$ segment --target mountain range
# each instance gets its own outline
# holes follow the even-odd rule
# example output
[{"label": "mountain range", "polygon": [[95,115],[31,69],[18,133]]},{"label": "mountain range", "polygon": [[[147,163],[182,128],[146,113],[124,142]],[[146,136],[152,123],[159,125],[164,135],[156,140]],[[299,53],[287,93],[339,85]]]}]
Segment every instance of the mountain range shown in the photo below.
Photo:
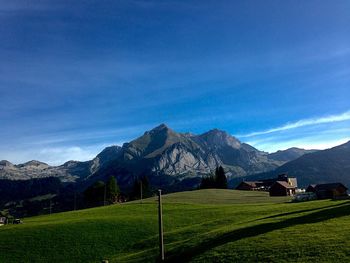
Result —
[{"label": "mountain range", "polygon": [[229,178],[238,178],[271,171],[306,154],[315,153],[315,151],[293,148],[270,154],[259,150],[248,144],[241,142],[236,138],[224,131],[214,129],[199,135],[188,133],[177,133],[163,123],[132,141],[121,146],[111,146],[106,148],[93,159],[85,162],[69,161],[59,166],[53,166],[37,161],[32,161],[22,164],[15,165],[7,161],[0,161],[0,179],[17,180],[25,180],[34,178],[57,177],[63,182],[68,183],[77,182],[85,185],[94,181],[113,175],[117,177],[119,185],[127,187],[131,185],[134,178],[146,174],[154,185],[166,185],[175,189],[190,188],[199,183],[201,177],[210,173],[219,165],[223,166]]}]

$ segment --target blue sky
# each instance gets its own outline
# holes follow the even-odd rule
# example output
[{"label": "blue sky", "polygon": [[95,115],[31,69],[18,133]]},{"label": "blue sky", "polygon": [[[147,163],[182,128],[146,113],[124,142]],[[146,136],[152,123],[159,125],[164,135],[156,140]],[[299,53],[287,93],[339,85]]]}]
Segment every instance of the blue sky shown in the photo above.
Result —
[{"label": "blue sky", "polygon": [[140,135],[145,131],[161,123],[166,123],[176,131],[200,133],[216,127],[222,129],[262,150],[273,151],[293,146],[324,149],[350,140],[350,1],[144,1],[140,0],[120,1],[8,1],[0,0],[0,158],[18,163],[37,158],[55,165],[71,159],[80,160],[90,159],[106,146],[113,144],[121,144]]}]

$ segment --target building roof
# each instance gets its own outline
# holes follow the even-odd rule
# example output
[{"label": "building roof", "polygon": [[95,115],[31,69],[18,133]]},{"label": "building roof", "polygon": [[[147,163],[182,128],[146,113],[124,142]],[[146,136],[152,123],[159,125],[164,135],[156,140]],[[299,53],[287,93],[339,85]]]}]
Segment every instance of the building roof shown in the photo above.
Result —
[{"label": "building roof", "polygon": [[294,189],[296,187],[291,185],[290,186],[287,182],[283,181],[276,181],[276,183],[281,185],[286,188],[290,189]]},{"label": "building roof", "polygon": [[341,183],[328,183],[326,184],[318,184],[315,186],[313,187],[317,190],[331,190],[339,187],[343,187],[347,190],[349,189]]},{"label": "building roof", "polygon": [[[258,181],[244,181],[239,184],[238,187],[243,183],[248,186],[254,188],[268,188],[270,187],[277,182],[281,182],[281,186],[282,185],[287,188],[292,189],[297,187],[297,178],[293,177],[288,177],[288,175],[286,174],[281,174],[276,178],[265,179],[261,179]],[[288,183],[289,181],[290,183],[290,184]]]},{"label": "building roof", "polygon": [[241,182],[244,183],[252,187],[258,187],[258,183],[259,184],[263,183],[259,181],[245,181]]}]

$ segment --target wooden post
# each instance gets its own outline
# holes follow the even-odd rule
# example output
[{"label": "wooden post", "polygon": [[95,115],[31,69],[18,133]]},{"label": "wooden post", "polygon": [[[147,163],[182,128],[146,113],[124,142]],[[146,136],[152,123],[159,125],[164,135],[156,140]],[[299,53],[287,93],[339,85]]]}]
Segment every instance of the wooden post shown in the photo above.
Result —
[{"label": "wooden post", "polygon": [[163,231],[163,226],[162,209],[162,202],[161,193],[161,189],[159,189],[158,192],[158,214],[159,232],[159,241],[160,257],[160,261],[164,261],[164,248]]}]

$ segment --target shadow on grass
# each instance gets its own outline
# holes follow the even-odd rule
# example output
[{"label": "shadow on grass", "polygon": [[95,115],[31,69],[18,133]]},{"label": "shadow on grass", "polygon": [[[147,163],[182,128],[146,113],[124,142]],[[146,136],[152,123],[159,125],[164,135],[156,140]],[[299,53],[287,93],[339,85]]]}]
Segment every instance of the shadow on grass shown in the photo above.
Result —
[{"label": "shadow on grass", "polygon": [[235,230],[216,237],[211,239],[206,240],[196,246],[188,248],[183,251],[179,250],[175,250],[168,253],[167,257],[166,262],[186,262],[190,261],[193,257],[197,256],[209,250],[214,248],[225,244],[230,242],[234,242],[242,239],[256,236],[267,233],[272,231],[290,227],[295,225],[316,223],[331,219],[350,215],[350,203],[349,202],[330,208],[326,208],[320,211],[298,217],[288,219],[278,222],[265,223],[240,229]]},{"label": "shadow on grass", "polygon": [[299,214],[307,212],[310,212],[319,210],[323,210],[328,208],[332,208],[345,205],[344,204],[343,202],[341,203],[340,203],[332,205],[315,208],[309,209],[299,210],[291,212],[282,213],[265,217],[254,220],[252,221],[259,221],[267,219],[275,218],[292,215]]}]

